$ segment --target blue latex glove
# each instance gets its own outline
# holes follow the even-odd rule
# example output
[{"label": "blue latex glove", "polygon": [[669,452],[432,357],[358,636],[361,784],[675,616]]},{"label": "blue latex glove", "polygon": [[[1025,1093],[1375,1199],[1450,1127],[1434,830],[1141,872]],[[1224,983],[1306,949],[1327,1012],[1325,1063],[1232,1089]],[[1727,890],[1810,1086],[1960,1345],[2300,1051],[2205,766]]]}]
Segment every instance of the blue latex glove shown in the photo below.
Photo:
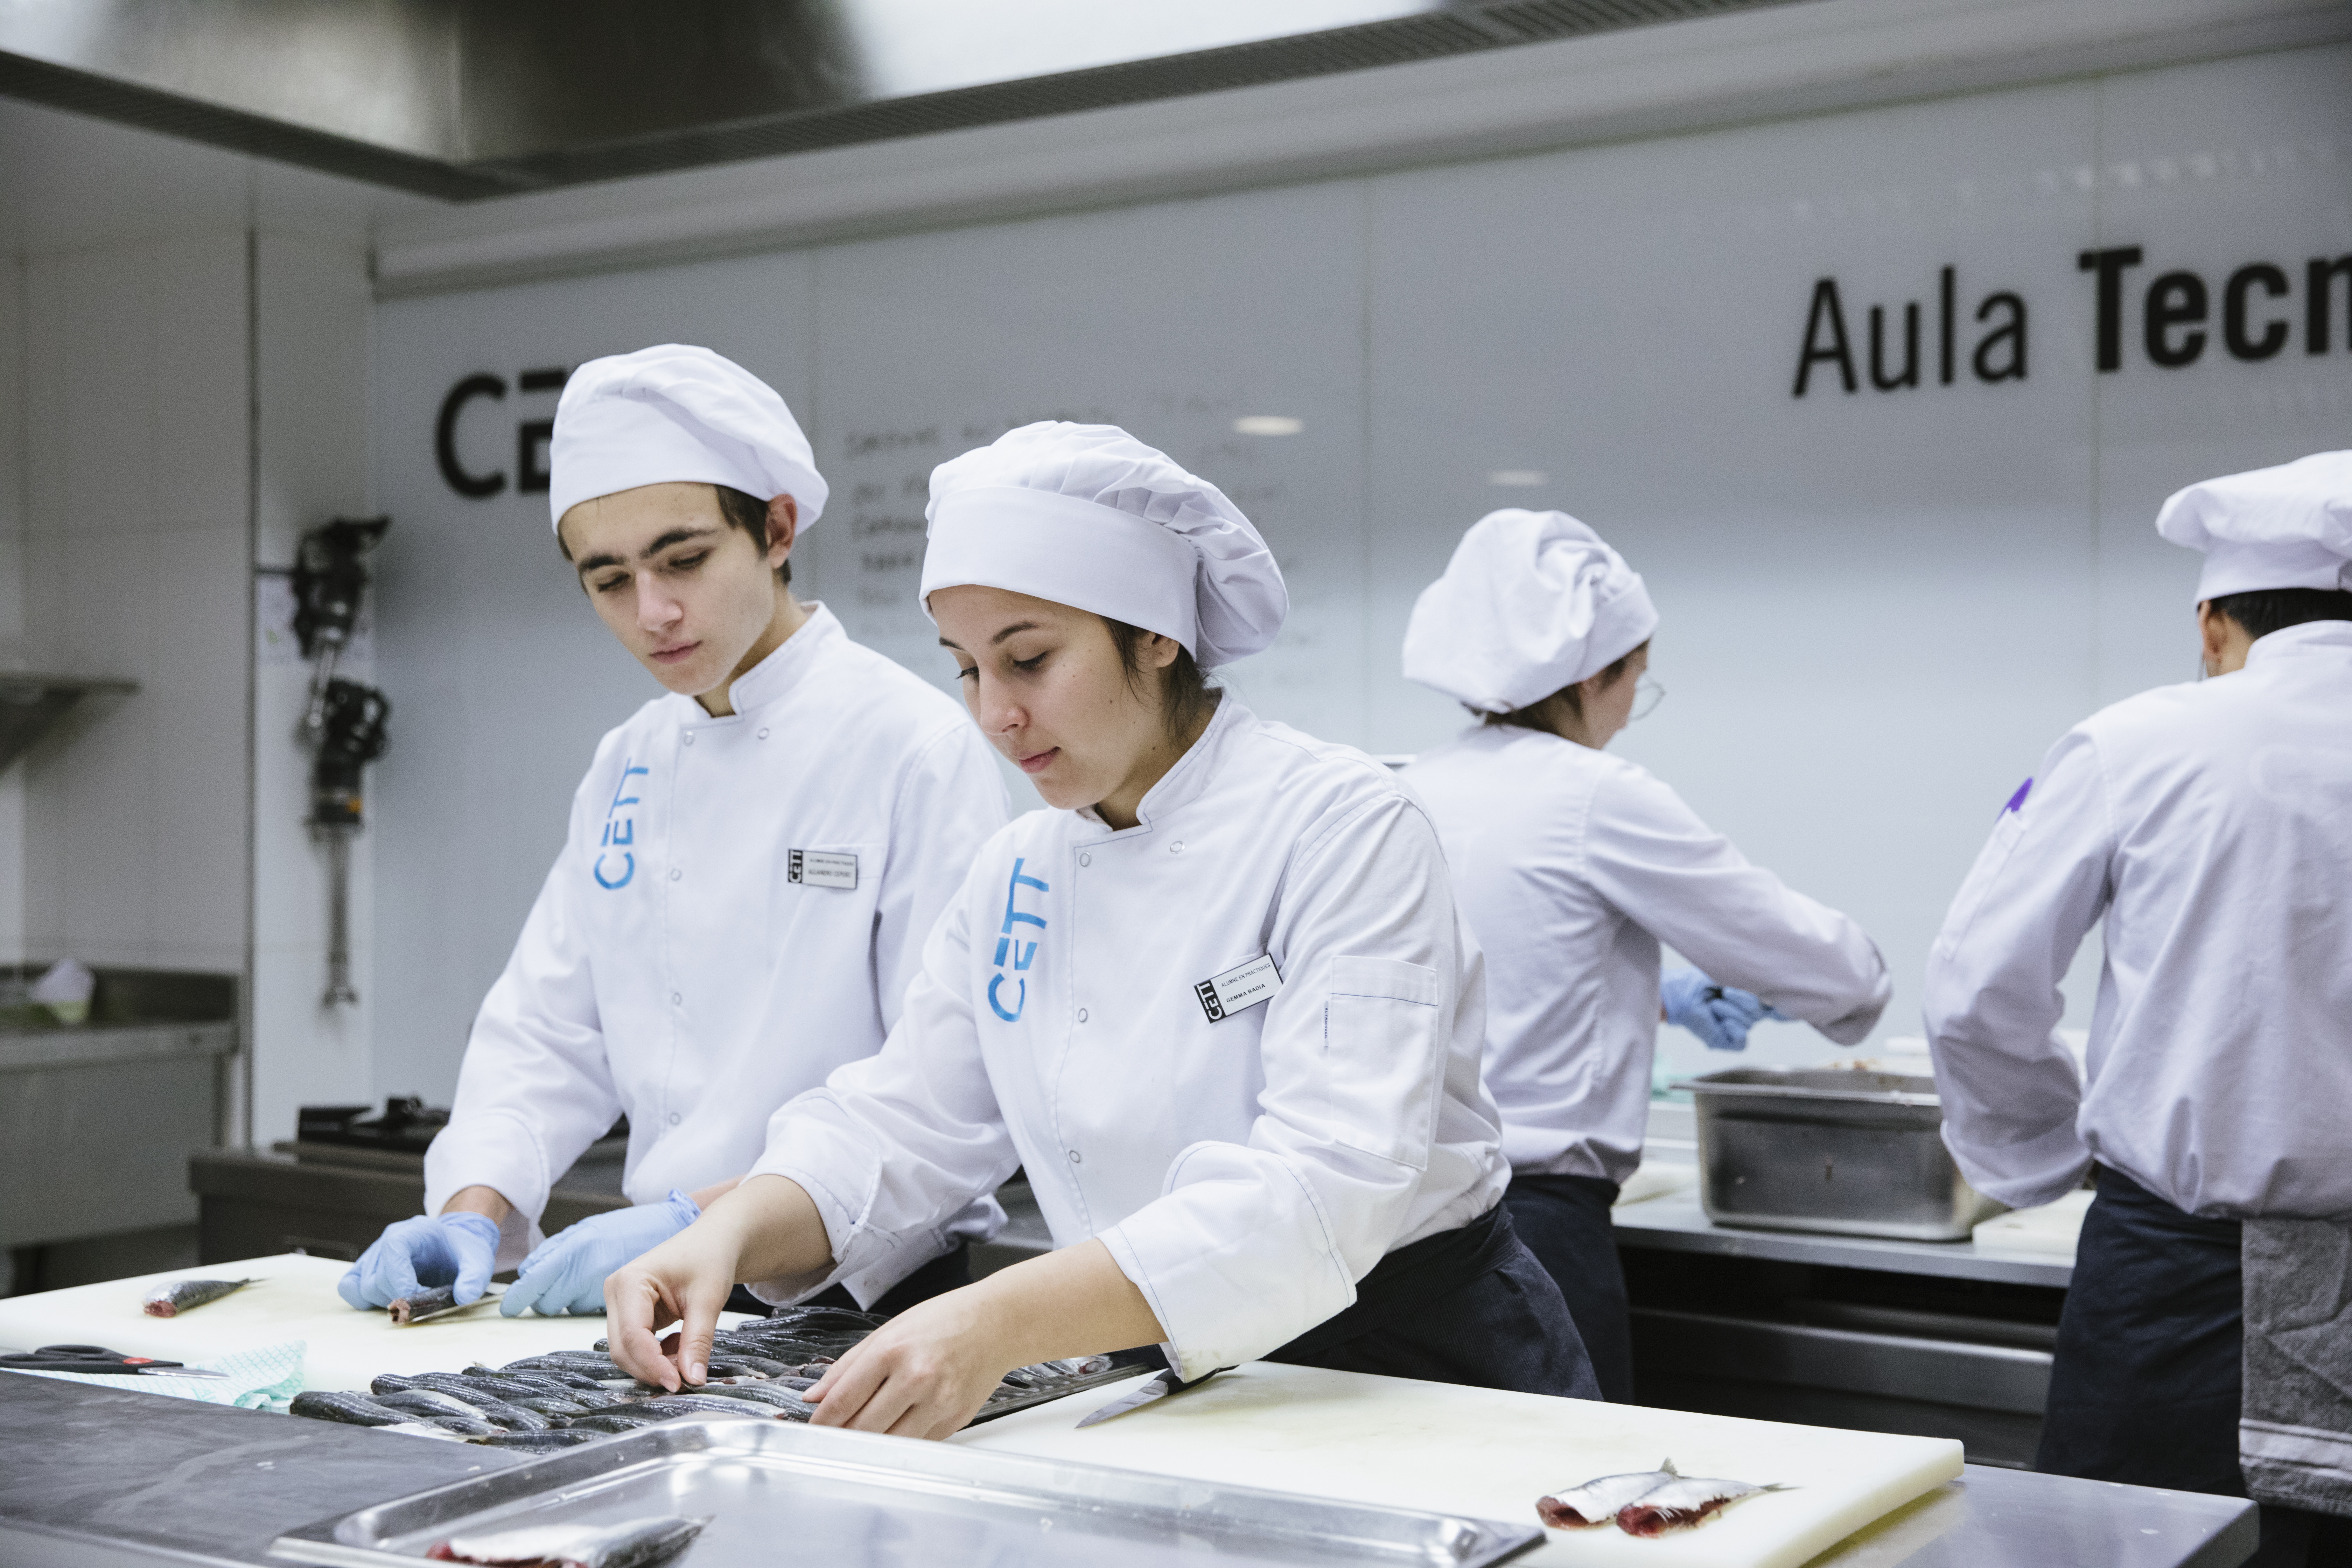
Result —
[{"label": "blue latex glove", "polygon": [[1784,1016],[1752,993],[1718,985],[1696,967],[1667,972],[1661,979],[1661,1005],[1666,1019],[1699,1037],[1709,1049],[1734,1052],[1746,1049],[1749,1030],[1762,1019],[1785,1020]]},{"label": "blue latex glove", "polygon": [[544,1315],[604,1313],[603,1286],[608,1275],[680,1232],[701,1214],[698,1205],[683,1192],[673,1189],[664,1203],[636,1205],[588,1217],[543,1242],[523,1263],[519,1278],[500,1300],[500,1314],[512,1317],[532,1309]]},{"label": "blue latex glove", "polygon": [[380,1309],[427,1289],[450,1285],[460,1306],[480,1298],[493,1273],[500,1234],[499,1226],[485,1215],[465,1211],[433,1216],[422,1215],[391,1225],[337,1284],[340,1296],[355,1310]]}]

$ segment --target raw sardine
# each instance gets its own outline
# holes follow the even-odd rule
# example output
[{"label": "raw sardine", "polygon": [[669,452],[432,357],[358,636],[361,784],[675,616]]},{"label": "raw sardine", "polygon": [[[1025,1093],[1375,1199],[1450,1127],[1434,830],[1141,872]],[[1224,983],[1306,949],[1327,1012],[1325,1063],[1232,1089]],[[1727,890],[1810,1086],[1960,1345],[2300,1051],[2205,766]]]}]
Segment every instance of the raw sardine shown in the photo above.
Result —
[{"label": "raw sardine", "polygon": [[1617,1525],[1628,1534],[1651,1538],[1671,1530],[1695,1526],[1733,1501],[1759,1493],[1788,1489],[1780,1484],[1759,1486],[1736,1480],[1715,1479],[1678,1478],[1654,1489],[1617,1510]]},{"label": "raw sardine", "polygon": [[1621,1509],[1679,1478],[1669,1458],[1654,1472],[1633,1472],[1596,1478],[1578,1487],[1539,1499],[1537,1507],[1541,1521],[1551,1528],[1580,1528],[1607,1524]]},{"label": "raw sardine", "polygon": [[378,1385],[373,1391],[374,1401],[389,1408],[412,1412],[424,1416],[446,1415],[478,1418],[479,1414],[474,1407],[445,1393],[424,1387],[387,1389]]},{"label": "raw sardine", "polygon": [[603,1440],[604,1433],[564,1429],[541,1432],[498,1432],[474,1439],[478,1446],[537,1454],[553,1453],[584,1444]]},{"label": "raw sardine", "polygon": [[457,1309],[453,1289],[444,1287],[419,1292],[414,1296],[394,1300],[389,1305],[388,1310],[393,1324],[405,1326]]},{"label": "raw sardine", "polygon": [[238,1289],[257,1281],[250,1278],[234,1280],[206,1279],[184,1279],[173,1281],[154,1288],[142,1300],[144,1314],[162,1318],[170,1318],[222,1298]]},{"label": "raw sardine", "polygon": [[531,1565],[535,1568],[638,1568],[662,1561],[684,1548],[710,1520],[667,1516],[635,1520],[609,1526],[542,1525],[468,1537],[455,1537],[434,1545],[426,1554],[431,1560],[494,1565]]},{"label": "raw sardine", "polygon": [[794,1392],[773,1382],[706,1390],[701,1396],[727,1398],[738,1403],[763,1408],[772,1408],[782,1413],[786,1418],[805,1421],[814,1415],[816,1407],[800,1398]]},{"label": "raw sardine", "polygon": [[584,1431],[601,1434],[619,1434],[658,1424],[659,1416],[641,1415],[624,1410],[608,1410],[573,1418],[562,1429],[568,1431]]},{"label": "raw sardine", "polygon": [[341,1391],[308,1391],[295,1395],[288,1407],[293,1415],[367,1426],[383,1426],[415,1422],[415,1415],[385,1406],[369,1396]]}]

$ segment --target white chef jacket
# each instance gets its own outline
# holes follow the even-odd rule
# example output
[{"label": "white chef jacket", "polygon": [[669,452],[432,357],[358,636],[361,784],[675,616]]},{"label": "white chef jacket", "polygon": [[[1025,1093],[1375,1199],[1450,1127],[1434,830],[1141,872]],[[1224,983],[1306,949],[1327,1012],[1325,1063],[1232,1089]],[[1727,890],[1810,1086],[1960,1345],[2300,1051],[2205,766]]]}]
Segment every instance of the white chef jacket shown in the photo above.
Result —
[{"label": "white chef jacket", "polygon": [[[929,1226],[1024,1166],[1058,1247],[1099,1237],[1167,1331],[1171,1361],[1188,1377],[1265,1354],[1351,1304],[1357,1282],[1391,1248],[1466,1224],[1494,1207],[1507,1179],[1494,1109],[1478,1079],[1483,994],[1475,949],[1458,921],[1437,837],[1412,795],[1362,753],[1257,718],[1227,691],[1201,738],[1140,802],[1137,826],[1115,832],[1090,810],[1032,812],[992,838],[930,937],[903,1017],[880,1055],[848,1066],[778,1113],[757,1172],[787,1175],[809,1192],[824,1220],[836,1265],[824,1276],[757,1286],[771,1300],[800,1298],[838,1279],[868,1302],[919,1262]],[[1199,988],[1263,957],[1281,977],[1272,999],[1212,1017]]]},{"label": "white chef jacket", "polygon": [[[1925,1020],[1944,1107],[1944,1140],[1973,1185],[2016,1206],[2049,1203],[2076,1186],[2095,1158],[2183,1209],[2204,1217],[2352,1217],[2352,622],[2294,626],[2254,641],[2241,672],[2144,692],[2097,712],[2057,742],[2015,809],[2005,810],[1948,913],[1927,967]],[[2058,985],[2087,931],[2102,921],[2105,953],[2082,1077],[2054,1032],[2063,1007]]]},{"label": "white chef jacket", "polygon": [[1551,733],[1514,725],[1477,724],[1408,765],[1403,775],[1436,820],[1465,916],[1486,955],[1487,991],[1486,1082],[1503,1114],[1506,1151],[1514,1170],[1625,1180],[1641,1162],[1659,1018],[1661,941],[1670,943],[1719,984],[1750,991],[1843,1045],[1865,1037],[1891,996],[1891,980],[1874,944],[1851,919],[1790,889],[1707,826],[1671,788],[1638,765]]},{"label": "white chef jacket", "polygon": [[840,1065],[875,1053],[894,1022],[926,934],[981,845],[1008,816],[1001,773],[961,706],[887,658],[850,640],[830,610],[812,602],[806,624],[731,686],[732,717],[714,718],[686,695],[660,696],[604,738],[573,800],[566,840],[467,1043],[451,1121],[426,1153],[426,1212],[471,1184],[491,1186],[514,1205],[499,1254],[503,1268],[533,1246],[551,1184],[625,1110],[630,1125],[623,1187],[635,1204],[742,1174],[761,1152],[770,1115]]}]

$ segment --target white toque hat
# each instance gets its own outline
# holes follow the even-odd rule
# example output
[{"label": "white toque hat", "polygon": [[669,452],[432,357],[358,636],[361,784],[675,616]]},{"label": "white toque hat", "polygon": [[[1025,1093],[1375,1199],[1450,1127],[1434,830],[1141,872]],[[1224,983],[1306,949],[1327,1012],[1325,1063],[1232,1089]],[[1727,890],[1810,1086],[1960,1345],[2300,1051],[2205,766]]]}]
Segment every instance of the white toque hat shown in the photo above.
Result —
[{"label": "white toque hat", "polygon": [[1048,421],[1024,426],[934,468],[927,513],[929,536],[919,591],[928,615],[929,595],[939,588],[971,584],[1002,588],[1082,609],[1174,638],[1205,668],[1226,664],[1270,646],[1287,614],[1287,592],[1272,553],[1254,526],[1221,490],[1117,426]]},{"label": "white toque hat", "polygon": [[1562,512],[1509,509],[1490,513],[1465,532],[1443,575],[1421,594],[1410,618],[1402,650],[1402,674],[1481,711],[1499,713],[1521,709],[1602,670],[1651,637],[1659,619],[1640,577],[1590,526]]},{"label": "white toque hat", "polygon": [[2286,587],[2352,592],[2352,450],[2314,454],[2283,465],[2209,479],[2183,489],[2167,500],[2157,519],[2158,532],[2169,542],[2204,552],[2206,560],[2195,597],[2200,602],[2240,593]]},{"label": "white toque hat", "polygon": [[572,374],[560,398],[550,449],[551,522],[558,525],[567,510],[581,501],[660,482],[701,482],[728,486],[764,501],[784,493],[793,497],[801,529],[818,520],[829,489],[816,470],[810,444],[778,393],[740,366],[705,347],[665,344],[587,362]]}]

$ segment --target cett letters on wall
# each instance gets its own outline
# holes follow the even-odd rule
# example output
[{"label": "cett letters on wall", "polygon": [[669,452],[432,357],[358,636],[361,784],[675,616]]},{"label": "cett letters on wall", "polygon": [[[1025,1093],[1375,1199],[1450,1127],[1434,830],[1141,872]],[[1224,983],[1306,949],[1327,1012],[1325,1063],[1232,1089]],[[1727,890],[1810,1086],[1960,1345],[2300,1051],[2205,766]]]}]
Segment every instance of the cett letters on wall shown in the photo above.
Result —
[{"label": "cett letters on wall", "polygon": [[[2176,269],[2140,279],[2145,250],[2132,246],[2083,251],[2076,261],[2095,293],[2095,368],[2102,374],[2122,369],[2135,302],[2139,352],[2149,363],[2169,370],[2194,365],[2215,343],[2232,359],[2256,363],[2286,352],[2300,315],[2305,355],[2327,355],[2339,342],[2352,353],[2352,255],[2310,258],[2301,268],[2299,301],[2294,268],[2264,260],[2240,266],[2215,289],[2194,270]],[[1817,371],[1849,395],[1860,391],[1864,376],[1880,393],[1916,388],[1930,373],[1938,384],[1954,384],[1963,366],[1979,383],[2024,381],[2029,372],[2029,307],[2021,293],[2004,290],[1988,294],[1964,311],[1956,267],[1941,268],[1937,283],[1932,371],[1922,361],[1922,304],[1913,300],[1895,308],[1875,302],[1851,318],[1834,277],[1817,279],[1806,317],[1791,395],[1802,399],[1812,390]]]}]

